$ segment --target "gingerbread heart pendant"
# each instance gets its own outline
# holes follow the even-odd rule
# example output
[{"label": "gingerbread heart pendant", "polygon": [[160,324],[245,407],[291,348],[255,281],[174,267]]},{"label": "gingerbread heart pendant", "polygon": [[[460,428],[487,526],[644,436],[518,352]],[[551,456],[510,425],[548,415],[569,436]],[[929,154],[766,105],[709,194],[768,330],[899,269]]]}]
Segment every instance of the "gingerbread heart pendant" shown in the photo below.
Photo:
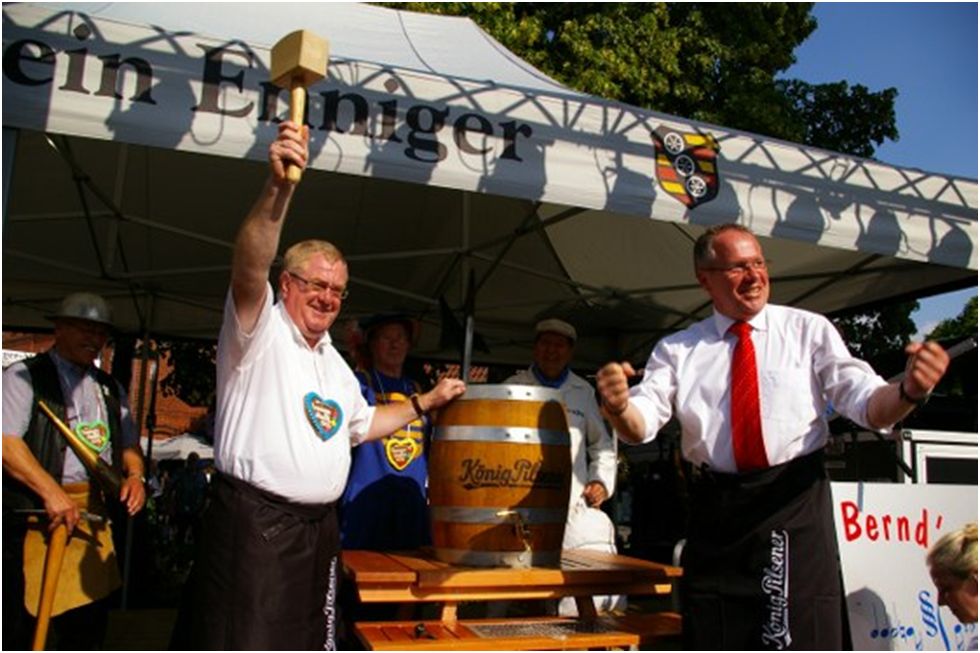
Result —
[{"label": "gingerbread heart pendant", "polygon": [[324,399],[314,392],[310,392],[304,396],[304,410],[316,434],[324,441],[330,439],[341,427],[343,420],[343,411],[339,404],[331,399]]},{"label": "gingerbread heart pendant", "polygon": [[401,471],[405,469],[419,454],[421,450],[421,445],[414,439],[393,436],[385,439],[385,452],[387,460],[394,469]]},{"label": "gingerbread heart pendant", "polygon": [[74,432],[87,447],[100,454],[106,449],[109,444],[110,439],[108,426],[102,420],[97,420],[92,422],[80,422],[75,425]]}]

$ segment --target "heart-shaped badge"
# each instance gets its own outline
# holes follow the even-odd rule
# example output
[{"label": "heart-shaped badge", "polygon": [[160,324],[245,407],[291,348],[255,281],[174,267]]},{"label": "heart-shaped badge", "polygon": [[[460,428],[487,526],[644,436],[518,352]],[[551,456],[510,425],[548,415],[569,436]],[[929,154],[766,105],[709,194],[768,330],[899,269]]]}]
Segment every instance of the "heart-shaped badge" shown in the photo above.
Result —
[{"label": "heart-shaped badge", "polygon": [[109,430],[107,425],[101,420],[97,420],[92,422],[78,422],[74,428],[76,434],[87,447],[100,454],[106,449],[109,443]]},{"label": "heart-shaped badge", "polygon": [[401,471],[405,469],[414,459],[418,457],[421,451],[420,443],[414,439],[410,438],[398,437],[393,436],[385,439],[385,449],[386,457],[390,465],[396,470]]},{"label": "heart-shaped badge", "polygon": [[304,408],[307,416],[316,433],[324,442],[337,433],[343,421],[343,410],[337,402],[331,399],[324,399],[314,392],[310,392],[304,396]]}]

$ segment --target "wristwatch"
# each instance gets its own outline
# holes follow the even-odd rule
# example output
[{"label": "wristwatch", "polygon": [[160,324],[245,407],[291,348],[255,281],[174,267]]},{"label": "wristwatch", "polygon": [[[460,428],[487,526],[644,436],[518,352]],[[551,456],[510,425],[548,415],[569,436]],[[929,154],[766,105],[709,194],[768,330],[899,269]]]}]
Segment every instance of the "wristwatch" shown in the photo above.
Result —
[{"label": "wristwatch", "polygon": [[932,393],[928,393],[924,396],[918,399],[913,398],[908,395],[904,387],[904,380],[900,380],[898,385],[900,399],[907,403],[919,407],[923,406],[929,399]]}]

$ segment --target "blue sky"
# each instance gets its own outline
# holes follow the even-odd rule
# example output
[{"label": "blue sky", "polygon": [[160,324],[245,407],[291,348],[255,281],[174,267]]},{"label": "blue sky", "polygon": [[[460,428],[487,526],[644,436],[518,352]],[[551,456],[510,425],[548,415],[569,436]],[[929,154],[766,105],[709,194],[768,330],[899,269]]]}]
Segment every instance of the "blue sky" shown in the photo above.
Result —
[{"label": "blue sky", "polygon": [[[781,75],[815,83],[845,80],[878,91],[891,86],[897,88],[896,115],[900,139],[896,142],[887,141],[876,151],[876,157],[884,162],[975,179],[978,175],[977,3],[818,3],[813,11],[819,26],[796,51],[797,63]],[[920,301],[920,309],[913,317],[922,336],[943,318],[958,316],[969,297],[978,295],[975,287]]]}]

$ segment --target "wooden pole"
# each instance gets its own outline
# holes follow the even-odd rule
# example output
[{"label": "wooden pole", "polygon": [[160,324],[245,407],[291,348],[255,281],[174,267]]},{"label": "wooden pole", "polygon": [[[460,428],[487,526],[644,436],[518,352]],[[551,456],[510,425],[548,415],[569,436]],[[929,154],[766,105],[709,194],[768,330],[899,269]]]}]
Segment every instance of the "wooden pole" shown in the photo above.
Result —
[{"label": "wooden pole", "polygon": [[46,642],[57,585],[66,548],[68,536],[67,526],[63,523],[56,526],[50,535],[43,573],[42,584],[37,613],[37,619],[32,647],[34,651],[44,650]]}]

